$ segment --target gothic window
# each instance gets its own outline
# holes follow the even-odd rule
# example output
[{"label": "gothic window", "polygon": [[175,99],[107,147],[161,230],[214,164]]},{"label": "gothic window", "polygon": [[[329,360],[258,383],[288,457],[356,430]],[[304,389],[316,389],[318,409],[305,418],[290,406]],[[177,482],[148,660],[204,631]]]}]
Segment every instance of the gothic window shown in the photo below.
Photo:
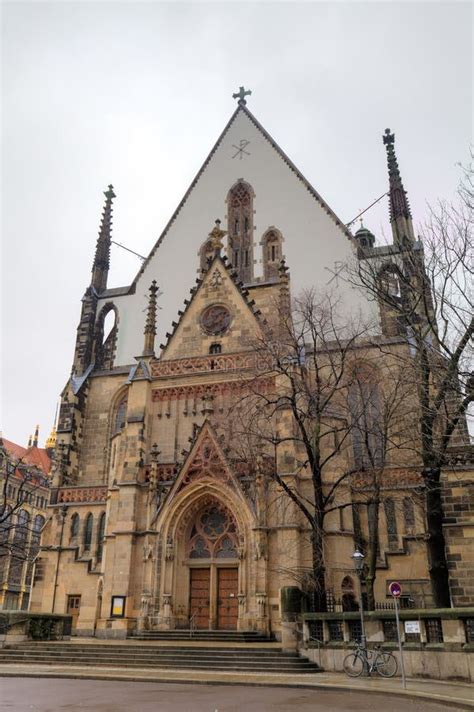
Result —
[{"label": "gothic window", "polygon": [[106,515],[104,511],[100,516],[98,528],[97,539],[97,543],[96,558],[98,562],[102,561],[103,550],[103,546],[105,533],[105,519]]},{"label": "gothic window", "polygon": [[112,436],[119,432],[125,427],[127,410],[128,404],[128,393],[126,393],[118,402],[115,409],[113,421],[113,429]]},{"label": "gothic window", "polygon": [[384,458],[384,434],[380,390],[376,378],[375,370],[367,368],[362,364],[354,369],[352,380],[348,392],[349,410],[351,417],[351,429],[354,463],[357,468],[364,469],[382,467]]},{"label": "gothic window", "polygon": [[389,549],[398,549],[398,538],[396,517],[395,508],[395,504],[392,498],[388,498],[384,500],[384,505],[386,520],[387,531],[388,545]]},{"label": "gothic window", "polygon": [[27,557],[27,550],[28,530],[30,519],[28,512],[24,510],[20,510],[17,515],[17,519],[13,537],[12,552],[9,580],[11,584],[20,585],[22,580],[24,566],[24,562]]},{"label": "gothic window", "polygon": [[79,515],[78,513],[74,513],[72,516],[71,520],[70,529],[70,540],[71,540],[75,539],[78,535],[79,531],[79,526],[80,522]]},{"label": "gothic window", "polygon": [[252,281],[253,277],[253,201],[254,193],[252,187],[243,181],[239,181],[228,193],[228,222],[229,244],[229,253],[232,257],[233,266],[237,270],[240,281],[248,283]]},{"label": "gothic window", "polygon": [[413,532],[415,525],[415,518],[414,505],[413,501],[411,497],[405,497],[403,500],[403,511],[405,527],[405,532],[409,534]]},{"label": "gothic window", "polygon": [[89,513],[86,518],[84,527],[83,542],[83,547],[84,551],[90,551],[92,540],[93,521],[93,517],[92,513]]},{"label": "gothic window", "polygon": [[210,345],[209,353],[212,354],[220,354],[222,351],[222,345],[219,343],[214,343]]},{"label": "gothic window", "polygon": [[117,309],[113,303],[109,303],[104,306],[99,314],[96,324],[95,330],[94,353],[95,367],[98,369],[107,370],[112,368],[114,363],[115,354],[118,330],[118,313]]},{"label": "gothic window", "polygon": [[356,549],[364,553],[366,543],[364,538],[362,534],[361,515],[361,510],[362,504],[358,503],[353,503],[352,506],[353,530],[354,534],[354,542]]},{"label": "gothic window", "polygon": [[263,257],[263,262],[264,280],[278,279],[279,275],[278,269],[282,258],[282,236],[279,230],[270,227],[263,236],[261,241]]},{"label": "gothic window", "polygon": [[213,505],[203,510],[198,516],[191,530],[189,545],[189,558],[200,559],[225,558],[237,558],[236,526],[234,521],[226,509],[217,505]]},{"label": "gothic window", "polygon": [[380,301],[379,305],[381,320],[382,333],[387,336],[394,336],[404,333],[405,329],[400,312],[400,308],[402,301],[402,293],[399,274],[396,266],[392,264],[388,264],[381,269],[378,275],[378,288],[380,296]]},{"label": "gothic window", "polygon": [[357,611],[359,608],[356,598],[353,579],[349,576],[345,576],[342,581],[341,585],[342,597],[342,607],[343,611]]}]

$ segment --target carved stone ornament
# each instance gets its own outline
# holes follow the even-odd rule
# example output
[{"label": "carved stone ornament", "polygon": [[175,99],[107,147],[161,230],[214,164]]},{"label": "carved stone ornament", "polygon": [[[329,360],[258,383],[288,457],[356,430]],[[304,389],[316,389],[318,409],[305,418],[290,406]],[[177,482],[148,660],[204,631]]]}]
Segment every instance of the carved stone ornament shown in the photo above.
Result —
[{"label": "carved stone ornament", "polygon": [[209,283],[209,288],[212,290],[216,290],[222,285],[223,279],[221,272],[217,269],[215,269],[212,274]]},{"label": "carved stone ornament", "polygon": [[174,557],[174,545],[173,540],[171,536],[168,536],[166,543],[165,550],[165,560],[168,561],[172,561]]}]

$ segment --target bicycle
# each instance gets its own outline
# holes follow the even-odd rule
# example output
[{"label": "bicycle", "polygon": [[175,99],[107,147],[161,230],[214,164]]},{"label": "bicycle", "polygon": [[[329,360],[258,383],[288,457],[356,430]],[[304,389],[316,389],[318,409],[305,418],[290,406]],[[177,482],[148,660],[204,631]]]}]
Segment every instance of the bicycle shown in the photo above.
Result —
[{"label": "bicycle", "polygon": [[375,646],[374,651],[370,651],[363,647],[360,643],[356,643],[355,650],[345,657],[343,663],[343,668],[347,675],[351,677],[357,677],[361,675],[366,668],[369,675],[375,670],[381,676],[387,678],[393,677],[396,673],[398,668],[398,664],[394,655],[390,652],[384,650],[379,646]]}]

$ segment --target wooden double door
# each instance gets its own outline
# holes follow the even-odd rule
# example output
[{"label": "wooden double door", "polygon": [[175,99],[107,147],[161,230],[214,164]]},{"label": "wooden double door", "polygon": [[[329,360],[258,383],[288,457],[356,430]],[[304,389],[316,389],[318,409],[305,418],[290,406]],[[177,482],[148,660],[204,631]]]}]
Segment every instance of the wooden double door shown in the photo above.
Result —
[{"label": "wooden double door", "polygon": [[193,618],[195,627],[201,629],[207,629],[215,627],[224,630],[233,630],[237,628],[238,612],[238,567],[206,567],[204,568],[190,568],[190,614]]}]

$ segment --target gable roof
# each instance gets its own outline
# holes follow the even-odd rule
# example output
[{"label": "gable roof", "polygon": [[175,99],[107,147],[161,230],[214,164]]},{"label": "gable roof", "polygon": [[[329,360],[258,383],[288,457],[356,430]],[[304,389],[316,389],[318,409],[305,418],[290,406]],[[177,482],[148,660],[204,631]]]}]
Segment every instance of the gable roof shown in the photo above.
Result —
[{"label": "gable roof", "polygon": [[172,321],[172,331],[166,334],[167,340],[165,344],[159,344],[162,351],[161,357],[165,354],[166,350],[170,344],[177,330],[191,306],[206,278],[212,271],[217,262],[220,264],[226,272],[253,316],[261,326],[265,325],[267,321],[262,315],[260,310],[255,307],[255,300],[249,298],[249,292],[239,280],[237,273],[227,259],[219,254],[216,254],[214,258],[209,262],[206,270],[196,280],[196,285],[190,289],[191,300],[186,298],[184,311],[178,311],[178,322]]},{"label": "gable roof", "polygon": [[[199,170],[194,178],[163,231],[140,268],[129,288],[128,293],[134,293],[138,281],[161,244],[202,175],[240,112],[245,114],[289,168],[304,185],[308,191],[327,213],[349,240],[353,241],[353,235],[343,222],[335,213],[311,184],[303,175],[291,160],[245,105],[239,105],[234,112]],[[101,297],[108,297],[108,289],[102,293]]]}]

